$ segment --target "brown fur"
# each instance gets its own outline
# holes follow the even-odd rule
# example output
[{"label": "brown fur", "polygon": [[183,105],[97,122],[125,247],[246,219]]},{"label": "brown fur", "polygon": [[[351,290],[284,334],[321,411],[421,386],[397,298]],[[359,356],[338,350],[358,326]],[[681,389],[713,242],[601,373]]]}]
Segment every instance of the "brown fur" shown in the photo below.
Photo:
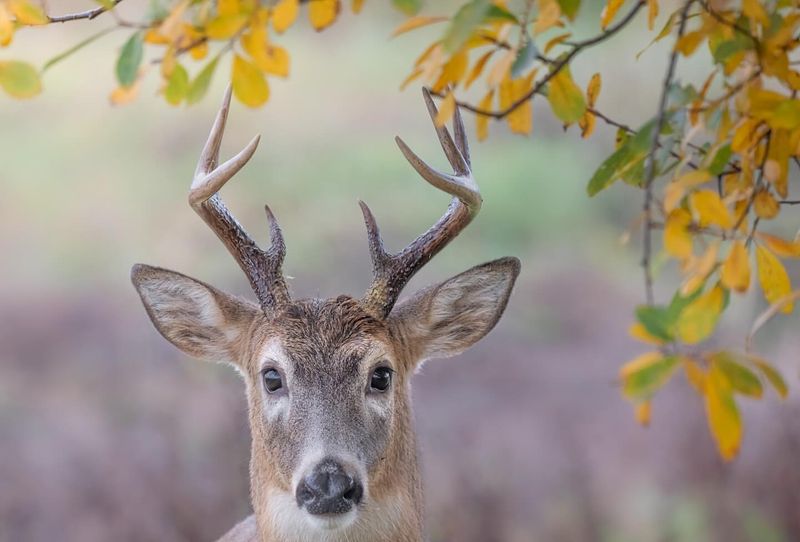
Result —
[{"label": "brown fur", "polygon": [[[131,277],[155,326],[164,337],[190,355],[206,359],[224,359],[236,365],[246,381],[251,435],[251,498],[255,514],[231,530],[222,540],[233,542],[252,540],[284,542],[276,533],[274,492],[292,493],[292,475],[297,467],[309,420],[323,412],[327,439],[350,447],[365,461],[370,495],[359,509],[359,518],[347,540],[362,542],[373,540],[415,542],[422,539],[422,497],[410,403],[410,379],[420,362],[431,357],[445,357],[462,351],[488,333],[502,314],[519,270],[518,260],[506,258],[478,266],[420,293],[397,306],[385,321],[371,316],[358,301],[346,296],[325,300],[299,300],[272,314],[264,314],[257,306],[178,273],[148,266],[135,266]],[[260,354],[269,341],[278,339],[293,367],[292,409],[301,409],[279,422],[268,422],[266,401],[275,401],[262,391]],[[377,400],[391,407],[387,418],[364,413],[362,389],[367,385],[370,367],[365,364],[370,352],[377,352],[395,370],[390,393]],[[320,535],[319,540],[341,540],[330,534]]]}]

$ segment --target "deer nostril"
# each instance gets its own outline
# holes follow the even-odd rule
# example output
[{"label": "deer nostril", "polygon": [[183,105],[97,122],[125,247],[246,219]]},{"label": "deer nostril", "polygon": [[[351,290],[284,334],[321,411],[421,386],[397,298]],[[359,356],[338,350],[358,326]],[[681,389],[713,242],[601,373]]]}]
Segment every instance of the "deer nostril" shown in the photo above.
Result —
[{"label": "deer nostril", "polygon": [[363,495],[363,487],[357,478],[347,473],[340,464],[329,459],[323,461],[316,466],[312,472],[301,481],[296,490],[296,500],[299,507],[304,508],[311,514],[334,514],[345,513],[361,502]]}]

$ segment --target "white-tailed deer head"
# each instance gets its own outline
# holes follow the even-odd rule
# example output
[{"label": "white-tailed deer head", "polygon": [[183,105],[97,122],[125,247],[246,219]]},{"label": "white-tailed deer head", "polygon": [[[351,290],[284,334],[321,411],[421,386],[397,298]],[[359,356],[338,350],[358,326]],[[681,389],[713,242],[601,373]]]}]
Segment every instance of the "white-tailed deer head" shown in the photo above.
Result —
[{"label": "white-tailed deer head", "polygon": [[[189,193],[189,202],[229,250],[247,276],[260,305],[231,296],[190,277],[163,269],[138,264],[132,269],[132,280],[154,325],[164,337],[193,358],[228,361],[238,369],[246,383],[252,441],[251,466],[251,496],[255,515],[229,534],[228,540],[288,541],[292,540],[421,541],[421,495],[409,398],[410,378],[423,359],[456,355],[490,332],[503,312],[520,267],[517,258],[505,258],[482,264],[418,293],[395,307],[399,294],[411,277],[475,218],[482,200],[472,175],[467,141],[459,112],[455,113],[453,137],[444,126],[435,129],[454,174],[434,171],[397,138],[400,149],[417,172],[432,185],[454,196],[444,216],[397,255],[385,252],[374,216],[362,202],[374,272],[373,284],[361,300],[344,295],[330,299],[292,299],[282,273],[285,245],[276,219],[267,207],[272,246],[266,251],[260,249],[233,218],[218,195],[219,189],[247,163],[258,145],[258,136],[230,161],[218,166],[218,154],[231,99],[229,88],[202,154]],[[427,91],[424,97],[432,119],[438,113]]]}]

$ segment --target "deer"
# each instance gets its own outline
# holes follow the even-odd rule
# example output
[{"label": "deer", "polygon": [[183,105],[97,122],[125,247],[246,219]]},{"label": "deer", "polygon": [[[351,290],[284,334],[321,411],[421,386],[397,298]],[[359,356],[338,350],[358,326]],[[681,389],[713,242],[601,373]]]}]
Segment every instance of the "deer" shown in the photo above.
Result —
[{"label": "deer", "polygon": [[249,162],[261,138],[256,136],[237,154],[219,166],[219,151],[230,107],[231,91],[229,86],[201,154],[189,192],[189,204],[220,239],[247,277],[259,304],[237,297],[184,274],[143,264],[134,264],[130,276],[153,325],[164,338],[190,357],[231,364],[244,379],[251,437],[250,494],[253,513],[218,540],[229,542],[376,542],[418,542],[424,539],[422,488],[409,391],[412,376],[425,360],[459,355],[493,329],[504,311],[521,266],[517,258],[507,257],[481,264],[397,302],[407,281],[473,221],[482,206],[482,197],[472,173],[470,150],[459,110],[453,114],[453,132],[435,122],[438,112],[429,92],[423,90],[425,104],[453,173],[443,173],[426,164],[397,136],[396,143],[414,170],[428,183],[453,197],[446,211],[438,221],[397,254],[386,252],[375,217],[367,205],[359,201],[365,223],[374,280],[361,298],[344,295],[328,299],[292,299],[282,268],[286,250],[281,228],[269,206],[265,206],[271,245],[264,251],[251,239],[223,202],[218,191]]}]

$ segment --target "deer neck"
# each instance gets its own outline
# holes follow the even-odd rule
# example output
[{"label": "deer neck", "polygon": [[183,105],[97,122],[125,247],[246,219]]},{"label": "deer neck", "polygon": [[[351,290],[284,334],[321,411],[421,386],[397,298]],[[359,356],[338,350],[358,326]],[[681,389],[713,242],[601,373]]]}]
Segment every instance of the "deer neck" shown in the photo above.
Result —
[{"label": "deer neck", "polygon": [[251,498],[260,542],[373,542],[377,540],[390,540],[394,542],[419,542],[423,540],[422,529],[422,513],[423,497],[418,465],[415,438],[407,401],[402,402],[403,415],[398,418],[398,426],[380,466],[376,466],[369,490],[369,498],[363,505],[355,522],[346,528],[327,532],[313,529],[302,511],[298,508],[290,488],[278,482],[273,462],[262,440],[266,435],[260,435],[260,428],[254,424],[251,428],[253,435],[250,466],[251,488]]}]

